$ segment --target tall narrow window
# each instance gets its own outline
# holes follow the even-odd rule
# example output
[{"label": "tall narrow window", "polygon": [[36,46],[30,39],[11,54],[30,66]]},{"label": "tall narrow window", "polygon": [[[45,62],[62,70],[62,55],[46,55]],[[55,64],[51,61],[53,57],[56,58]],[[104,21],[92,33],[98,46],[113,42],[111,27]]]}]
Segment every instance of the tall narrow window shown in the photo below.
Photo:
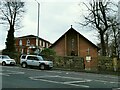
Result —
[{"label": "tall narrow window", "polygon": [[19,45],[22,46],[22,40],[19,40]]},{"label": "tall narrow window", "polygon": [[90,48],[88,48],[87,51],[87,55],[90,55]]},{"label": "tall narrow window", "polygon": [[45,42],[43,40],[43,47],[45,47]]},{"label": "tall narrow window", "polygon": [[27,54],[30,54],[30,50],[28,48],[27,50]]},{"label": "tall narrow window", "polygon": [[48,43],[46,43],[46,48],[48,48]]},{"label": "tall narrow window", "polygon": [[71,47],[72,51],[71,52],[71,56],[75,56],[75,49],[74,51],[75,48],[74,43],[75,45],[75,40],[73,38],[71,41]]},{"label": "tall narrow window", "polygon": [[74,46],[75,40],[73,38],[71,44],[72,51],[74,51]]},{"label": "tall narrow window", "polygon": [[40,41],[39,39],[40,47],[42,44],[41,39]]}]

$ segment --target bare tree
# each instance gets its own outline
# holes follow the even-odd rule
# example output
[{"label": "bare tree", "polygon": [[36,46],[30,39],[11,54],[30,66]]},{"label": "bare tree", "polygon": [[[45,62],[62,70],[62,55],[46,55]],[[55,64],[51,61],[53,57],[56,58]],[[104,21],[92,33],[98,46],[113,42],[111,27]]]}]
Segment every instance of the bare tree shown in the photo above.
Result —
[{"label": "bare tree", "polygon": [[116,17],[113,17],[111,20],[111,24],[112,22],[111,26],[112,24],[111,29],[112,38],[111,36],[112,40],[113,48],[112,46],[113,50],[112,55],[114,56],[118,56],[119,58],[119,54],[117,53],[119,53],[118,48],[118,43],[119,37],[118,39],[119,34],[119,30],[120,30],[118,21],[117,21]]},{"label": "bare tree", "polygon": [[106,56],[107,55],[106,52],[107,52],[106,49],[105,37],[106,31],[108,31],[111,26],[111,21],[110,23],[111,19],[110,21],[111,18],[109,18],[110,16],[110,12],[114,11],[108,6],[112,3],[111,2],[107,2],[106,0],[106,2],[102,2],[102,0],[92,0],[89,4],[88,6],[85,2],[84,4],[87,8],[89,13],[87,16],[84,16],[85,20],[85,23],[79,23],[85,26],[88,25],[92,25],[90,26],[94,27],[95,31],[96,29],[99,35],[100,40],[101,54],[102,56]]},{"label": "bare tree", "polygon": [[24,2],[20,2],[19,0],[1,0],[0,3],[0,14],[1,12],[0,19],[3,21],[0,23],[5,25],[5,23],[8,27],[9,28],[7,37],[6,42],[6,49],[4,50],[5,54],[7,54],[11,56],[13,56],[9,53],[13,53],[15,52],[15,48],[14,43],[15,45],[14,37],[14,33],[16,29],[20,27],[20,21],[22,17],[24,12],[24,7],[23,9],[24,5]]}]

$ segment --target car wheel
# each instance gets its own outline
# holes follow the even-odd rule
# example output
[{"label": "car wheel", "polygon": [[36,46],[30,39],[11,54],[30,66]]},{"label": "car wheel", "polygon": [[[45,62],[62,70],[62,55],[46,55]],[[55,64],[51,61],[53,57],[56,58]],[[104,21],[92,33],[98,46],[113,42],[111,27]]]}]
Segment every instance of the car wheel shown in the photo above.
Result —
[{"label": "car wheel", "polygon": [[27,64],[26,63],[22,63],[22,67],[25,68],[27,67]]},{"label": "car wheel", "polygon": [[5,66],[7,64],[4,62],[2,62],[2,66]]},{"label": "car wheel", "polygon": [[41,64],[39,68],[42,70],[46,69],[45,68],[45,65],[43,64]]}]

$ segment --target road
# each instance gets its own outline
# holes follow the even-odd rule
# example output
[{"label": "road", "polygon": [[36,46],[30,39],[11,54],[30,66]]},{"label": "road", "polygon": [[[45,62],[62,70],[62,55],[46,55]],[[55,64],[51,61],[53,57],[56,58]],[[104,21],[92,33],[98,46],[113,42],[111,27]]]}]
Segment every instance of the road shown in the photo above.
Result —
[{"label": "road", "polygon": [[120,77],[111,75],[107,75],[97,74],[90,73],[76,72],[69,71],[51,70],[42,70],[26,68],[22,68],[17,66],[3,66],[5,67],[0,66],[0,78],[2,78],[2,84],[2,88],[118,88],[119,90],[119,86],[120,86],[118,81]]}]

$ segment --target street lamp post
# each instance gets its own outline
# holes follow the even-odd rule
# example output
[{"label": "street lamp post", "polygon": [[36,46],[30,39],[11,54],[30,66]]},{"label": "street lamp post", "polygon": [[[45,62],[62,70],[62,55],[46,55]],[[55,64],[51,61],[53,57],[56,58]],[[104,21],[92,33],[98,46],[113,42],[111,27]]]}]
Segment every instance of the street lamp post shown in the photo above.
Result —
[{"label": "street lamp post", "polygon": [[39,19],[40,7],[40,3],[36,2],[38,3],[38,26],[37,35],[39,38]]},{"label": "street lamp post", "polygon": [[[119,33],[118,38],[118,54],[120,60],[120,31],[119,29],[118,35]],[[118,23],[120,24],[120,0],[118,3],[118,20],[119,22]],[[119,26],[120,29],[120,25]]]},{"label": "street lamp post", "polygon": [[37,51],[39,54],[39,19],[40,7],[40,3],[36,0],[35,1],[37,2],[38,6],[38,19],[37,32]]}]

